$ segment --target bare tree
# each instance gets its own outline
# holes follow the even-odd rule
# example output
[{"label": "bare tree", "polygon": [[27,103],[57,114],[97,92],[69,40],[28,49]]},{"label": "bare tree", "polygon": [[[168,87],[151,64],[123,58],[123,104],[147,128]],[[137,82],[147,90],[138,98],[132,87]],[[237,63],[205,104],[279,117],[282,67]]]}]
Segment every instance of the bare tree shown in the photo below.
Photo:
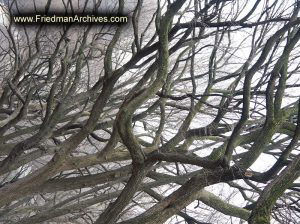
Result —
[{"label": "bare tree", "polygon": [[[120,223],[244,223],[298,223],[300,218],[299,191],[300,160],[299,149],[300,121],[299,102],[300,83],[299,76],[300,3],[296,0],[278,1],[215,0],[99,1],[78,1],[64,0],[30,1],[13,0],[2,3],[3,12],[10,12],[5,24],[1,26],[0,43],[0,175],[0,223],[95,223],[99,224]],[[31,25],[13,22],[16,14],[30,11],[42,14],[58,11],[71,13],[107,13],[130,16],[127,24],[58,24],[54,25],[40,24]]]}]

